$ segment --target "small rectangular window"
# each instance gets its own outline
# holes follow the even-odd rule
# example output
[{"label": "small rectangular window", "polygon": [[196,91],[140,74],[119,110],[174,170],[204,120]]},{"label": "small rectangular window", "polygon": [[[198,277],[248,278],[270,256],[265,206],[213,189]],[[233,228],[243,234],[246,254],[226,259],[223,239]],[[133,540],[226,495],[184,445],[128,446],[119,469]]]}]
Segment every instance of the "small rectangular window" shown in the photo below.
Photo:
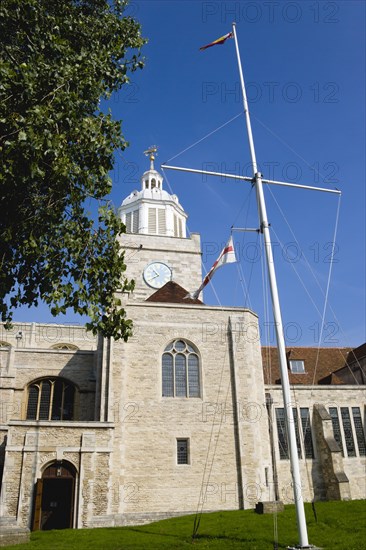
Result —
[{"label": "small rectangular window", "polygon": [[189,464],[189,440],[187,439],[177,439],[177,464]]},{"label": "small rectangular window", "polygon": [[291,372],[296,374],[305,373],[305,369],[304,362],[303,360],[290,360],[289,363]]}]

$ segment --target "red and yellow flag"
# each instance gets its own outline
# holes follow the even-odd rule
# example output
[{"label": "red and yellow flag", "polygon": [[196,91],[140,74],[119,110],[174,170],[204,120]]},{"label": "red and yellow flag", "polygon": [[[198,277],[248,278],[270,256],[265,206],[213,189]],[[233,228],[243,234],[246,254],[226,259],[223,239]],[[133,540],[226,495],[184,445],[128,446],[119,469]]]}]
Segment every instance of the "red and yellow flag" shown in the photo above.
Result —
[{"label": "red and yellow flag", "polygon": [[225,35],[210,43],[204,46],[200,47],[200,50],[204,50],[208,48],[219,44],[223,44],[228,38],[233,38],[233,34],[234,33],[230,32]]}]

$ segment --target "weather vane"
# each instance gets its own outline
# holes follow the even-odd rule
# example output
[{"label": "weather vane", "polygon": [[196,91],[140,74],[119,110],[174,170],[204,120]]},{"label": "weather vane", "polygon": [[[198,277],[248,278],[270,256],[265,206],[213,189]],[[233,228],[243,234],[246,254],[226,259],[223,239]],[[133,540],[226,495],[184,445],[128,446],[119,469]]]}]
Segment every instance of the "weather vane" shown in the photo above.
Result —
[{"label": "weather vane", "polygon": [[143,153],[147,156],[149,156],[150,160],[154,160],[157,153],[158,148],[156,145],[152,145]]}]

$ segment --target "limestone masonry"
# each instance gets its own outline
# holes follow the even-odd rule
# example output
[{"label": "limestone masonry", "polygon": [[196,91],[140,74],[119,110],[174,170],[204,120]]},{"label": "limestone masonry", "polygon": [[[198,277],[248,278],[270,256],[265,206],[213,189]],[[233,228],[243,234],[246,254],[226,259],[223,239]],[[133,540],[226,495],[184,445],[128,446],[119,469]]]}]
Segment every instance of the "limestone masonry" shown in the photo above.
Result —
[{"label": "limestone masonry", "polygon": [[[247,309],[208,306],[197,299],[186,299],[187,292],[197,289],[202,281],[200,235],[186,236],[186,214],[177,197],[164,191],[162,177],[154,168],[152,158],[150,168],[142,175],[141,190],[132,192],[118,211],[128,230],[121,240],[126,253],[127,277],[137,281],[133,294],[120,296],[127,313],[134,323],[134,334],[127,343],[94,337],[81,326],[27,323],[15,324],[9,332],[0,325],[0,413],[1,520],[2,542],[15,541],[30,529],[78,528],[137,524],[171,516],[195,512],[199,506],[205,511],[253,508],[272,509],[276,500],[288,503],[293,500],[279,371],[276,350],[260,348],[257,314]],[[287,354],[304,499],[365,499],[365,380],[366,344],[356,348],[292,348]]]}]

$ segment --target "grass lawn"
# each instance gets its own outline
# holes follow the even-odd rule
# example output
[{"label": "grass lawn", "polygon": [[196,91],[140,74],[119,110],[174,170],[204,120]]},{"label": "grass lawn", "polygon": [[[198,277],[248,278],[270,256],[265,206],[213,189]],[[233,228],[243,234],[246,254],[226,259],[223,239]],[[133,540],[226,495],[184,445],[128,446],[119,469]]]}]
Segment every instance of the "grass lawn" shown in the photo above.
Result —
[{"label": "grass lawn", "polygon": [[[161,550],[184,549],[236,549],[263,550],[274,549],[274,536],[275,518],[271,515],[259,515],[251,510],[244,511],[220,512],[202,515],[198,536],[192,541],[192,532],[194,516],[186,516],[162,521],[143,526],[131,527],[49,531],[31,533],[31,542],[25,545],[8,546],[3,548],[29,550],[37,549],[48,550],[144,550],[157,549]],[[334,550],[366,550],[366,501],[316,502],[317,523],[310,505],[306,505],[306,510],[309,538],[309,543],[325,549]],[[294,506],[286,506],[285,511],[277,515],[278,541],[278,548],[282,549],[298,543]]]}]

